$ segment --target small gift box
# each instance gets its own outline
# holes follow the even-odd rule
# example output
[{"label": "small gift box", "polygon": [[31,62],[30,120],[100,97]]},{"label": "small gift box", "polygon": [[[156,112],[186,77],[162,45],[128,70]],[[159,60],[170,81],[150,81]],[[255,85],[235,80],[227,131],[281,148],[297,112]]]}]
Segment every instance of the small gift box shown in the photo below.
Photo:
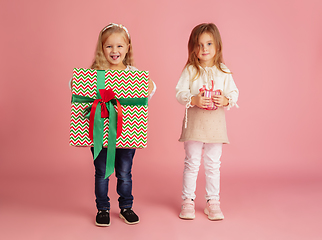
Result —
[{"label": "small gift box", "polygon": [[[203,85],[203,87],[199,89],[200,92],[204,91],[204,92],[203,96],[206,97],[211,98],[215,95],[221,95],[221,94],[220,90],[213,90],[214,86],[214,84],[213,80],[211,80],[212,84],[212,87],[209,91],[206,87],[206,85]],[[206,110],[214,110],[218,109],[218,108],[213,101],[212,103],[211,101],[211,104],[207,106]]]},{"label": "small gift box", "polygon": [[147,105],[148,89],[148,71],[142,71],[98,70],[79,68],[75,68],[73,72],[70,135],[70,145],[75,146],[94,146],[94,161],[102,148],[106,146],[111,154],[107,157],[111,159],[107,166],[106,176],[108,176],[113,172],[114,168],[115,148],[145,148],[147,144],[148,104]]}]

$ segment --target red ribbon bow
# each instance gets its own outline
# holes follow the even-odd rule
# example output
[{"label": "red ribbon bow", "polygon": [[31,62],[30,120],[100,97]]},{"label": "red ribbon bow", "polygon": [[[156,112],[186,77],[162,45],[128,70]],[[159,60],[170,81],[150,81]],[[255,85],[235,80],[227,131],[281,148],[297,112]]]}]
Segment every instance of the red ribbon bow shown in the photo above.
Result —
[{"label": "red ribbon bow", "polygon": [[92,106],[90,115],[89,132],[89,136],[92,141],[93,141],[93,135],[94,121],[96,108],[99,103],[100,103],[101,107],[101,118],[105,118],[109,117],[109,113],[107,108],[105,104],[109,102],[113,99],[115,99],[117,104],[117,131],[116,136],[117,138],[121,136],[122,130],[122,111],[120,102],[115,98],[115,93],[110,89],[99,89],[100,95],[101,95],[101,99],[95,99]]}]

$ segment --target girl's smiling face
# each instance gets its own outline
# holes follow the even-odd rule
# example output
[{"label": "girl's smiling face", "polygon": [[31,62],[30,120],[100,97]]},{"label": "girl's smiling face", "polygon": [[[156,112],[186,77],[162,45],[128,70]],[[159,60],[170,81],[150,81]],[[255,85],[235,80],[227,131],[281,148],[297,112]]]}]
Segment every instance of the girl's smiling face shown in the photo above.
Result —
[{"label": "girl's smiling face", "polygon": [[197,49],[196,50],[196,54],[201,66],[204,67],[212,67],[214,64],[214,58],[216,53],[215,42],[212,35],[207,32],[205,32],[200,35]]},{"label": "girl's smiling face", "polygon": [[117,33],[112,33],[106,40],[103,44],[103,50],[105,57],[109,64],[110,69],[115,70],[124,70],[126,67],[123,62],[124,59],[129,49],[129,45],[125,40],[122,34],[115,32]]}]

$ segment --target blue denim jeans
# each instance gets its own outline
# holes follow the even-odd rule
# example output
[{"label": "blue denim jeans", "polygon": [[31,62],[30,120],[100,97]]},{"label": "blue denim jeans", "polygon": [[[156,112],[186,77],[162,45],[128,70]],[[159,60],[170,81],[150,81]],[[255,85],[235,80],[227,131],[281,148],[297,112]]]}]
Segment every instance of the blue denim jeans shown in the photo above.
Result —
[{"label": "blue denim jeans", "polygon": [[[132,187],[132,176],[131,172],[134,154],[135,154],[135,149],[116,149],[115,160],[115,173],[117,180],[117,192],[119,195],[118,202],[119,200],[119,208],[122,209],[127,208],[131,208],[133,204]],[[110,210],[110,199],[108,196],[109,182],[109,178],[105,179],[106,163],[107,148],[103,148],[96,159],[94,160],[95,172],[95,187],[96,205],[98,210]],[[93,153],[93,147],[91,147],[92,155]]]}]

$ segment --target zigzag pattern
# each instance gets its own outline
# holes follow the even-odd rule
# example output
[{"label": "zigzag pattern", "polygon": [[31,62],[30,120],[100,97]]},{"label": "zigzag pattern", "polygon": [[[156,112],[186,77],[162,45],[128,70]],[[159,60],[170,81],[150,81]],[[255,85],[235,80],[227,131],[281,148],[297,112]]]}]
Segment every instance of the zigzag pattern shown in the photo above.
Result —
[{"label": "zigzag pattern", "polygon": [[148,85],[148,72],[140,71],[122,71],[114,70],[112,71],[107,71],[105,75],[105,88],[111,88],[116,94],[116,98],[138,98],[147,97]]},{"label": "zigzag pattern", "polygon": [[97,76],[97,71],[92,69],[89,69],[75,68],[73,72],[73,76],[72,93],[73,94],[85,96],[93,98],[96,96]]},{"label": "zigzag pattern", "polygon": [[70,131],[70,145],[77,146],[90,146],[94,143],[90,140],[89,135],[89,120],[83,117],[83,113],[85,108],[91,104],[79,103],[73,103],[72,106],[71,114]]},{"label": "zigzag pattern", "polygon": [[[116,147],[123,148],[145,148],[147,145],[148,106],[122,106],[123,119],[122,132],[121,136],[117,140]],[[138,71],[106,71],[105,78],[105,88],[112,88],[115,93],[117,98],[147,97],[148,87],[148,72]],[[76,103],[72,103],[71,112],[70,137],[70,145],[77,146],[93,146],[93,142],[89,138],[89,120],[83,117],[84,109],[92,104]],[[79,95],[95,98],[97,85],[97,70],[74,68],[72,92]],[[108,143],[108,136],[109,122],[107,118],[104,121],[103,146],[107,147]]]},{"label": "zigzag pattern", "polygon": [[[133,106],[125,106],[127,107],[122,106],[123,119],[122,132],[121,136],[117,140],[117,147],[122,148],[141,148],[147,146],[147,136],[148,110],[146,106],[139,106],[141,107]],[[106,119],[104,123],[104,130],[103,145],[106,146],[108,145],[108,119]]]}]

